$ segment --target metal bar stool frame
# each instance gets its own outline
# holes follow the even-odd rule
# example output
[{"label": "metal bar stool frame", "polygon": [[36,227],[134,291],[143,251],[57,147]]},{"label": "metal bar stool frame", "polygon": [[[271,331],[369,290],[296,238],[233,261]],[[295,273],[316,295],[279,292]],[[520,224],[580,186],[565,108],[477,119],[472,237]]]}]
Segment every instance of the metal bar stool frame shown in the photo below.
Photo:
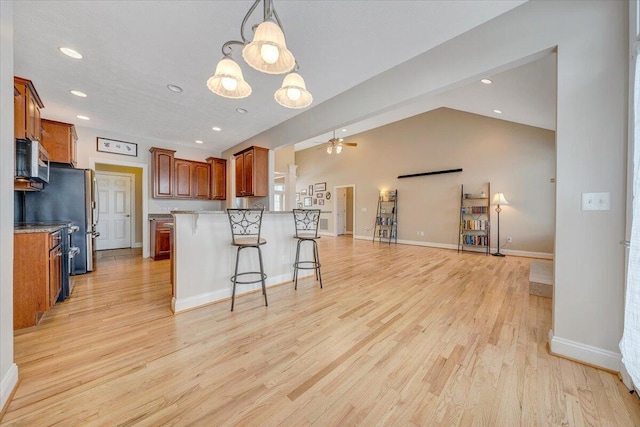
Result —
[{"label": "metal bar stool frame", "polygon": [[[297,291],[298,273],[299,269],[315,270],[315,277],[320,283],[320,287],[323,288],[321,273],[321,266],[317,242],[318,237],[318,229],[321,210],[317,209],[293,209],[293,213],[295,226],[295,234],[294,238],[298,239],[295,257],[293,279],[295,283],[295,288]],[[300,261],[300,249],[303,242],[312,242],[313,246],[313,260]]]},{"label": "metal bar stool frame", "polygon": [[[267,277],[264,271],[262,255],[260,246],[267,243],[265,239],[260,237],[262,220],[264,209],[227,209],[228,218],[230,223],[232,239],[232,245],[237,246],[236,260],[234,274],[231,278],[233,284],[231,310],[234,310],[236,287],[237,284],[248,284],[261,282],[265,302],[265,306],[268,306],[265,281]],[[240,254],[242,250],[248,248],[254,248],[258,250],[260,271],[256,272],[246,272],[238,273],[238,269]],[[259,275],[261,279],[241,281],[237,278],[246,275]]]}]

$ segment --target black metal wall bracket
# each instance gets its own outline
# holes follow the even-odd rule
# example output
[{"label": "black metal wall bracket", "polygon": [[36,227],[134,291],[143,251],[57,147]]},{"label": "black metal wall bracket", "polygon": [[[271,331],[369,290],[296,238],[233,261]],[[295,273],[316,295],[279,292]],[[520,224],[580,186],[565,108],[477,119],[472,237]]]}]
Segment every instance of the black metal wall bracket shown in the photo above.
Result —
[{"label": "black metal wall bracket", "polygon": [[423,176],[434,175],[452,173],[462,172],[464,170],[461,168],[457,168],[459,169],[454,169],[437,171],[420,173],[415,174],[401,175],[397,177],[398,179],[407,178],[418,177]]}]

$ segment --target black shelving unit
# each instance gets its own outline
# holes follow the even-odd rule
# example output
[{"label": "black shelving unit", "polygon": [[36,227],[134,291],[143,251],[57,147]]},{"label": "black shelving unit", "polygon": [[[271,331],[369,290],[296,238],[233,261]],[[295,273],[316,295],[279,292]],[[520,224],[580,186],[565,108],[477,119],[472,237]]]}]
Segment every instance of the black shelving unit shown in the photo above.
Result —
[{"label": "black shelving unit", "polygon": [[480,249],[488,255],[490,252],[490,184],[488,181],[482,188],[479,194],[469,193],[465,193],[465,187],[461,184],[460,203],[460,212],[458,252],[468,249]]},{"label": "black shelving unit", "polygon": [[398,203],[398,189],[387,192],[380,192],[378,199],[376,218],[373,237],[373,243],[377,238],[378,242],[397,243],[397,225]]}]

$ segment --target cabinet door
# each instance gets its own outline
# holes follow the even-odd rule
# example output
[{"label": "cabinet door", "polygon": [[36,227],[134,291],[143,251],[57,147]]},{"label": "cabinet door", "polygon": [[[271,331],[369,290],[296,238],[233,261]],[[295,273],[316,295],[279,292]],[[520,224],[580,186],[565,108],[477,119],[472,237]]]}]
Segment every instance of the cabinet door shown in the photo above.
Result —
[{"label": "cabinet door", "polygon": [[211,172],[211,200],[226,200],[226,160],[222,159],[210,158]]},{"label": "cabinet door", "polygon": [[210,185],[210,166],[208,163],[194,162],[192,163],[193,171],[193,197],[197,199],[209,199],[211,186]]},{"label": "cabinet door", "polygon": [[62,250],[60,244],[54,249],[50,250],[49,255],[49,304],[49,308],[54,306],[61,291],[62,255]]},{"label": "cabinet door", "polygon": [[42,145],[47,151],[51,162],[63,163],[75,166],[75,144],[76,146],[74,125],[65,123],[47,120],[41,120],[42,132]]},{"label": "cabinet door", "polygon": [[24,139],[26,135],[26,86],[19,84],[14,84],[14,133],[16,138]]},{"label": "cabinet door", "polygon": [[174,174],[174,151],[170,150],[159,150],[152,148],[153,156],[152,170],[153,184],[153,198],[173,198]]},{"label": "cabinet door", "polygon": [[244,179],[245,183],[244,190],[244,196],[253,196],[253,175],[254,165],[253,163],[254,159],[254,155],[253,150],[249,150],[243,154],[244,160]]},{"label": "cabinet door", "polygon": [[170,258],[171,252],[171,232],[170,228],[160,228],[156,230],[155,240],[156,238],[156,248],[155,259],[166,259]]},{"label": "cabinet door", "polygon": [[35,100],[28,90],[27,91],[26,101],[27,105],[27,109],[26,111],[27,115],[26,119],[27,125],[26,133],[28,138],[40,140],[40,138],[35,138],[36,132],[36,115],[37,105]]},{"label": "cabinet door", "polygon": [[189,161],[179,159],[175,159],[175,197],[180,198],[190,198],[192,194],[193,179],[192,176],[192,163]]},{"label": "cabinet door", "polygon": [[245,186],[244,160],[244,155],[239,155],[235,157],[235,171],[236,193],[236,197],[242,197],[246,195]]}]

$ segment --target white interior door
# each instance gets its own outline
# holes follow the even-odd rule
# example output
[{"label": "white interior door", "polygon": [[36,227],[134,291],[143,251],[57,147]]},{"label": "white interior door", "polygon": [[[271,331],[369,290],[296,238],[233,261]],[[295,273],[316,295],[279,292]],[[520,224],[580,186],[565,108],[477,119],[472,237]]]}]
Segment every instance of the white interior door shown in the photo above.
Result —
[{"label": "white interior door", "polygon": [[114,174],[97,173],[96,175],[98,185],[99,219],[97,226],[100,235],[96,240],[96,244],[97,250],[102,250],[124,248],[131,248],[131,176]]},{"label": "white interior door", "polygon": [[347,198],[347,193],[346,188],[342,187],[336,189],[336,194],[335,198],[336,202],[336,235],[342,235],[346,234]]}]

